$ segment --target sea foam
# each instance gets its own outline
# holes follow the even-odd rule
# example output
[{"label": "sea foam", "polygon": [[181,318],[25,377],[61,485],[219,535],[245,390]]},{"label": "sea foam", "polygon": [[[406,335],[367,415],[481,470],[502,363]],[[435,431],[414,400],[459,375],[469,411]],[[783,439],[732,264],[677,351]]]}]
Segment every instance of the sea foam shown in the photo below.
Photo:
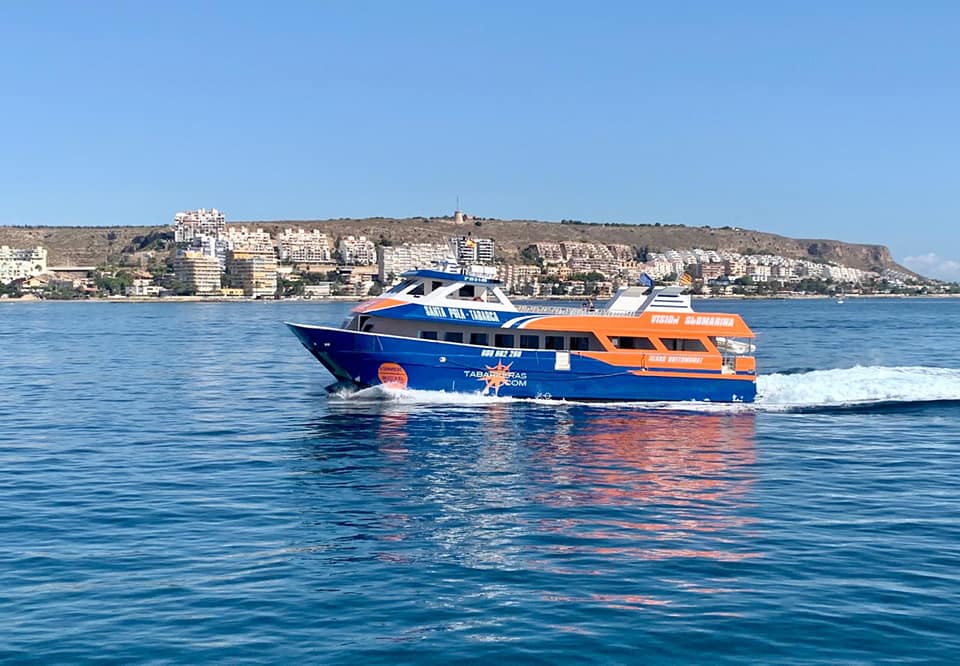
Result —
[{"label": "sea foam", "polygon": [[[693,401],[673,402],[639,402],[627,401],[602,403],[590,402],[591,407],[704,412],[771,412],[815,410],[819,408],[836,408],[946,401],[960,401],[960,369],[916,367],[857,366],[851,368],[764,375],[758,377],[758,395],[755,403],[709,403]],[[574,401],[523,399],[474,393],[460,393],[392,388],[387,386],[377,386],[354,392],[340,392],[333,396],[334,400],[355,403],[371,402],[400,404],[457,406],[518,402],[555,406],[559,403],[578,404]]]}]

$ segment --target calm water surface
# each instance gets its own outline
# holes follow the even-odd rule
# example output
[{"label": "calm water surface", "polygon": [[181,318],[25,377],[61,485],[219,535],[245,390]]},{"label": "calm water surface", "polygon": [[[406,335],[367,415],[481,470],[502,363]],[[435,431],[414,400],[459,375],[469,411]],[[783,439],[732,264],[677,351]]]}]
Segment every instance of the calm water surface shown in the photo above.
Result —
[{"label": "calm water surface", "polygon": [[505,660],[536,663],[802,663],[953,662],[960,647],[960,300],[849,300],[841,306],[831,301],[701,301],[697,309],[741,312],[758,333],[761,399],[755,406],[581,405],[410,392],[362,400],[329,399],[322,388],[332,380],[280,322],[339,323],[350,305],[313,303],[172,304],[0,303],[0,660],[46,662],[109,661],[383,663]]}]

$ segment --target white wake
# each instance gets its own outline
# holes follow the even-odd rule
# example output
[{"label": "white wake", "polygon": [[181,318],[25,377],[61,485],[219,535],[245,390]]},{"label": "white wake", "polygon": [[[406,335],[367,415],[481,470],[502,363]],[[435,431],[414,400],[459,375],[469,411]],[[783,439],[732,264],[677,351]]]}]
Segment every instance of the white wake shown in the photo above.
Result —
[{"label": "white wake", "polygon": [[770,374],[757,377],[758,394],[755,403],[713,403],[692,401],[674,402],[610,402],[604,403],[515,398],[482,394],[402,389],[380,386],[332,396],[335,400],[353,404],[368,402],[429,406],[436,405],[453,407],[514,402],[553,406],[560,404],[584,404],[592,407],[621,409],[627,407],[642,410],[674,410],[717,413],[770,412],[805,410],[821,408],[856,407],[896,403],[912,403],[942,401],[960,401],[960,369],[925,367],[910,367],[859,366],[845,369],[817,370],[793,374]]},{"label": "white wake", "polygon": [[816,370],[803,373],[762,375],[758,379],[758,396],[756,404],[759,408],[786,409],[941,401],[960,401],[960,369],[925,367],[910,367],[859,366],[847,369]]}]

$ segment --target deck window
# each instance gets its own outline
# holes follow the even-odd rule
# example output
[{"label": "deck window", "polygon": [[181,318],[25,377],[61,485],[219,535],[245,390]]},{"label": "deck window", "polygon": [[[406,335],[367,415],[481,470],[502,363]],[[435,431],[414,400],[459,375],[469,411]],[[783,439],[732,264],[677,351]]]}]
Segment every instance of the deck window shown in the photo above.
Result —
[{"label": "deck window", "polygon": [[463,332],[453,332],[449,331],[444,334],[444,340],[448,342],[461,343],[463,342]]},{"label": "deck window", "polygon": [[488,346],[488,333],[470,333],[469,344],[474,345]]},{"label": "deck window", "polygon": [[494,347],[510,348],[514,347],[514,335],[510,334],[495,334],[494,339]]},{"label": "deck window", "polygon": [[586,336],[570,336],[569,341],[569,349],[572,350],[585,351],[589,349],[590,338]]},{"label": "deck window", "polygon": [[565,341],[563,336],[556,336],[547,335],[545,338],[545,348],[553,350],[561,350],[565,349]]},{"label": "deck window", "polygon": [[432,340],[438,340],[438,335],[437,331],[429,331],[423,330],[425,331],[420,331],[419,336],[421,339]]},{"label": "deck window", "polygon": [[621,349],[650,350],[654,350],[655,347],[649,338],[645,337],[621,336],[618,337],[615,336],[610,338],[610,340],[614,347]]},{"label": "deck window", "polygon": [[521,349],[538,349],[540,345],[539,339],[539,335],[520,335],[519,341],[519,345]]},{"label": "deck window", "polygon": [[396,285],[391,288],[387,293],[394,294],[400,293],[407,289],[416,282],[408,279],[403,281]]},{"label": "deck window", "polygon": [[661,341],[668,351],[682,351],[703,352],[707,351],[705,345],[698,339],[674,338],[661,338]]}]

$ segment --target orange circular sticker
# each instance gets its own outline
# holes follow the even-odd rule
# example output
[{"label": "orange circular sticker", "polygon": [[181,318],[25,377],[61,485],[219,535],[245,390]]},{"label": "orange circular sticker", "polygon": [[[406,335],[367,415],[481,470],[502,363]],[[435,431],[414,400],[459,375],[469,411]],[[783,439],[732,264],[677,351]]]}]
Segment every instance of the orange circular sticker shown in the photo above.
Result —
[{"label": "orange circular sticker", "polygon": [[394,386],[400,388],[406,388],[408,380],[406,372],[399,364],[393,363],[382,363],[378,369],[378,377],[383,384]]}]

